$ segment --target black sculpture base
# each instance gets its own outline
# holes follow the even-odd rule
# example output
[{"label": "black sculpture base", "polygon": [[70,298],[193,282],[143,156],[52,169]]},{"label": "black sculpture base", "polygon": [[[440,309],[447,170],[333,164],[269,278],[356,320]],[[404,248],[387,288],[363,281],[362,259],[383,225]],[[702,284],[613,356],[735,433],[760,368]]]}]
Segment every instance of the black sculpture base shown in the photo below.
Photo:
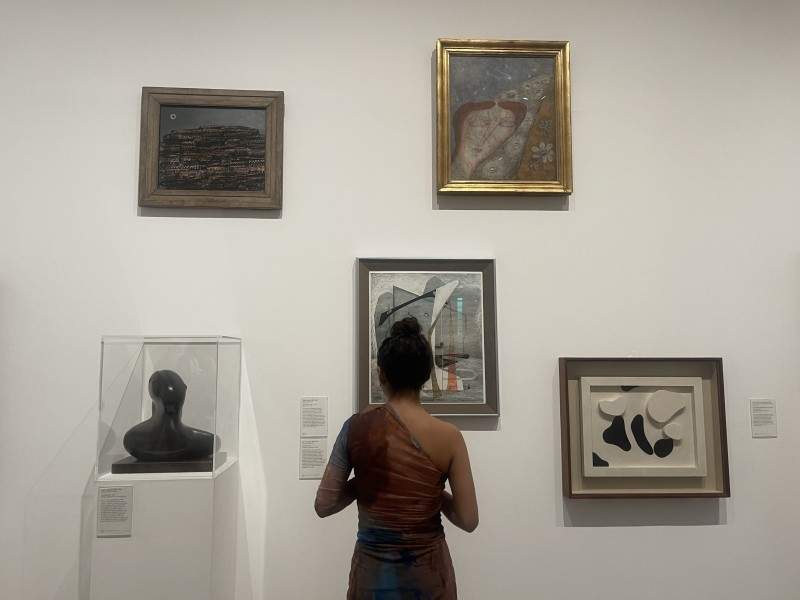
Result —
[{"label": "black sculpture base", "polygon": [[141,461],[131,456],[112,464],[111,474],[173,473],[186,472],[211,472],[213,468],[213,462],[211,457],[202,459],[175,461]]}]

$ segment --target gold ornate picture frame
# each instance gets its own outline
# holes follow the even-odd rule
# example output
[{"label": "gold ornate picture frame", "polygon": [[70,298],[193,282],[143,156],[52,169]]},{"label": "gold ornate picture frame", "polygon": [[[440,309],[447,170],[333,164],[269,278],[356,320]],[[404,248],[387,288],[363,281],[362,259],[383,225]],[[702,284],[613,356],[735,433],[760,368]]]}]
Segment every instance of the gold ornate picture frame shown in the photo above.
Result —
[{"label": "gold ornate picture frame", "polygon": [[572,192],[569,51],[569,41],[503,41],[440,39],[437,43],[437,187],[439,193],[462,194],[568,194]]}]

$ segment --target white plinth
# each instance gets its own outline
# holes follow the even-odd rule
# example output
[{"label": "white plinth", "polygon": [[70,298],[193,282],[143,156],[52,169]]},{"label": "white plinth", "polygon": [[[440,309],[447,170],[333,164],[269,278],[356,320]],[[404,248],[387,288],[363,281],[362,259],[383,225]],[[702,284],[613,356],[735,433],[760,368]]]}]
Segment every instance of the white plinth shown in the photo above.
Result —
[{"label": "white plinth", "polygon": [[235,579],[235,548],[227,548],[235,539],[236,524],[238,496],[238,466],[224,470],[212,478],[206,475],[196,477],[159,475],[157,479],[143,479],[139,475],[132,477],[114,476],[112,480],[99,480],[97,486],[133,485],[132,535],[127,538],[94,538],[91,574],[91,600],[173,600],[178,599],[209,600],[227,597],[226,589]]}]

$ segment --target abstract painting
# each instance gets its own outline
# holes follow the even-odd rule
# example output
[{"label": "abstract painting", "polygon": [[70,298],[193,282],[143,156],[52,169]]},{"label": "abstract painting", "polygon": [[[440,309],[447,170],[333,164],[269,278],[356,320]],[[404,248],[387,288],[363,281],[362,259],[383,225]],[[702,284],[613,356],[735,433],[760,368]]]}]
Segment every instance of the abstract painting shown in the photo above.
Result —
[{"label": "abstract painting", "polygon": [[181,89],[177,88],[144,88],[142,99],[142,136],[140,158],[140,206],[157,206],[237,208],[281,208],[283,92]]},{"label": "abstract painting", "polygon": [[571,169],[568,66],[568,44],[564,42],[494,42],[455,40],[439,40],[437,48],[438,64],[438,182],[440,192],[567,193],[571,192]]},{"label": "abstract painting", "polygon": [[722,358],[684,357],[563,357],[559,359],[562,478],[563,495],[569,498],[722,498],[730,496],[730,477],[728,460],[723,367]]},{"label": "abstract painting", "polygon": [[377,352],[395,322],[409,316],[416,317],[433,348],[434,362],[431,376],[421,389],[421,401],[434,414],[496,414],[496,344],[494,340],[494,270],[492,261],[359,259],[359,301],[360,329],[365,347],[361,353],[360,378],[364,385],[360,399],[362,405],[383,403],[384,399],[378,377]]},{"label": "abstract painting", "polygon": [[588,477],[702,477],[707,475],[702,383],[700,378],[667,377],[661,378],[632,377],[582,377],[581,382],[581,398],[584,464],[584,474]]}]

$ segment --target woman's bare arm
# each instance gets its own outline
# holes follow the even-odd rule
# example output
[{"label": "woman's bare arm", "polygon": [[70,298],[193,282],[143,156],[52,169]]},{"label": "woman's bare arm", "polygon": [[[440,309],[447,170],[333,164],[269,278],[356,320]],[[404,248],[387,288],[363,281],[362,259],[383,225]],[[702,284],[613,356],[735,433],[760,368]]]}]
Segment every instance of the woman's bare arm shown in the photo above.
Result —
[{"label": "woman's bare arm", "polygon": [[477,527],[479,522],[478,507],[474,483],[471,471],[468,453],[461,431],[456,431],[455,448],[448,475],[452,495],[444,490],[442,500],[442,512],[454,525],[468,532],[474,531]]}]

